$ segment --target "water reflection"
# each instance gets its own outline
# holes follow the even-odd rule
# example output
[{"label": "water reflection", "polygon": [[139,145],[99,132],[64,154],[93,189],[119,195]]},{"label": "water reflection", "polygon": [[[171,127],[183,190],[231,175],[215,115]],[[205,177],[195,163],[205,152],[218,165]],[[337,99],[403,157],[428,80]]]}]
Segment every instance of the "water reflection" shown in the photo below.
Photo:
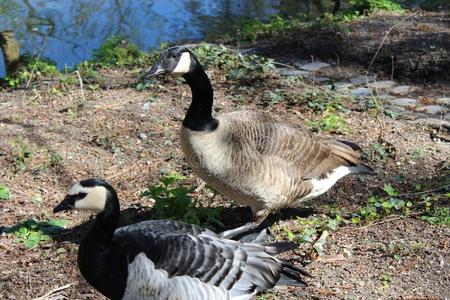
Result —
[{"label": "water reflection", "polygon": [[[135,42],[141,49],[146,50],[157,45],[161,42],[170,42],[182,40],[192,40],[201,39],[204,35],[213,31],[222,31],[227,30],[240,18],[250,16],[264,18],[275,13],[290,14],[294,12],[322,10],[327,1],[319,0],[209,0],[107,0],[103,1],[87,0],[0,0],[0,31],[7,29],[13,29],[22,45],[22,51],[36,55],[40,50],[46,37],[48,35],[42,55],[56,61],[59,67],[71,66],[83,60],[90,58],[93,50],[97,48],[109,37],[113,35],[121,35]],[[0,75],[4,76],[4,66],[0,65]]]}]

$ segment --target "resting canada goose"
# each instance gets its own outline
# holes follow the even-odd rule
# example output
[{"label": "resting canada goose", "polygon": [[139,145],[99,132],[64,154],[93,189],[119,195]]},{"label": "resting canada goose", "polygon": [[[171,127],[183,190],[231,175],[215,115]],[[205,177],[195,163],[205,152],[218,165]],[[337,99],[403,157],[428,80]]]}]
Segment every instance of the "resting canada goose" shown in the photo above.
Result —
[{"label": "resting canada goose", "polygon": [[244,243],[228,239],[241,231],[231,230],[218,235],[209,230],[197,226],[175,221],[163,220],[146,221],[116,229],[119,220],[120,210],[117,194],[107,182],[99,179],[87,179],[73,185],[65,198],[53,211],[56,212],[73,209],[98,211],[95,222],[80,244],[78,255],[78,264],[82,275],[93,287],[110,299],[176,299],[180,300],[221,299],[248,299],[258,291],[280,285],[306,286],[299,276],[307,273],[274,257],[275,254],[295,248],[295,244],[289,242],[268,244]]},{"label": "resting canada goose", "polygon": [[251,208],[257,223],[261,223],[270,213],[284,207],[297,206],[301,201],[314,198],[324,193],[341,178],[351,173],[372,174],[374,170],[358,161],[360,148],[352,143],[313,135],[298,126],[278,119],[265,112],[245,111],[237,111],[212,117],[213,92],[209,79],[197,59],[188,49],[181,47],[173,47],[162,52],[160,59],[150,70],[146,76],[150,77],[165,73],[182,75],[192,90],[192,101],[181,127],[181,144],[186,160],[196,174],[213,188],[227,197]]}]

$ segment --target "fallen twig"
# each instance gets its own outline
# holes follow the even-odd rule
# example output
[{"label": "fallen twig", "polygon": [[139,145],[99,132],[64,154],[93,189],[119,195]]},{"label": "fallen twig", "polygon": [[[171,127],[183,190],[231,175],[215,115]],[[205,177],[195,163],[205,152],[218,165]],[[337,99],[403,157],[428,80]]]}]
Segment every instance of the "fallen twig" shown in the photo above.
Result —
[{"label": "fallen twig", "polygon": [[[38,53],[38,55],[31,71],[30,76],[27,82],[25,89],[28,89],[29,86],[36,68],[37,63],[39,60],[42,54],[47,42],[48,37],[52,29],[52,25],[50,25],[48,30],[45,36],[40,49]],[[25,93],[24,96],[25,98]]]},{"label": "fallen twig", "polygon": [[74,282],[68,284],[54,289],[50,291],[44,295],[40,297],[32,299],[35,300],[43,300],[54,299],[50,297],[53,294],[61,291],[70,287],[76,283]]},{"label": "fallen twig", "polygon": [[81,94],[83,101],[84,102],[86,102],[84,91],[83,81],[82,80],[80,72],[77,69],[74,73],[77,75],[79,82]]},{"label": "fallen twig", "polygon": [[447,188],[450,188],[450,184],[446,185],[432,189],[424,191],[411,193],[404,193],[395,195],[395,197],[415,196],[418,195],[426,194],[441,190],[443,190]]}]

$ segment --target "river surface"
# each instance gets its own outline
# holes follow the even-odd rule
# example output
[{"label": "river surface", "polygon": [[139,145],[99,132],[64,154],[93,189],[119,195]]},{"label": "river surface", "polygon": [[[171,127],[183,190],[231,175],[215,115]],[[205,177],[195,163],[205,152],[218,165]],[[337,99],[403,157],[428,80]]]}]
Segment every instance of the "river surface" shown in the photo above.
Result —
[{"label": "river surface", "polygon": [[[36,55],[42,50],[41,55],[56,61],[59,67],[71,66],[84,60],[91,58],[93,50],[99,47],[105,40],[113,35],[119,35],[136,43],[142,50],[146,51],[162,42],[168,42],[200,40],[209,34],[222,33],[230,30],[232,26],[244,18],[252,17],[266,19],[275,13],[287,14],[322,11],[327,1],[317,0],[130,0],[0,0],[0,31],[12,28],[21,44],[21,52]],[[4,76],[4,63],[0,57],[0,76]]]}]

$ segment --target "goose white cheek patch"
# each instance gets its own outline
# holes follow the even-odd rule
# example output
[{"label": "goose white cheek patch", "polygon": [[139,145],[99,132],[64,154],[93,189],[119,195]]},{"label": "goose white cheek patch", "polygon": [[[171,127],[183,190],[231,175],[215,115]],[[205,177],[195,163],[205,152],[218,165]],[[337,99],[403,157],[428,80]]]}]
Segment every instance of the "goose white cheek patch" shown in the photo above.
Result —
[{"label": "goose white cheek patch", "polygon": [[173,71],[172,72],[172,73],[179,74],[184,74],[189,72],[191,61],[190,55],[188,52],[184,52],[181,56],[177,65]]},{"label": "goose white cheek patch", "polygon": [[104,210],[107,196],[107,192],[105,188],[101,186],[95,187],[85,187],[87,188],[81,187],[79,191],[87,194],[85,197],[75,202],[75,208],[81,210],[87,210],[100,211]]}]

